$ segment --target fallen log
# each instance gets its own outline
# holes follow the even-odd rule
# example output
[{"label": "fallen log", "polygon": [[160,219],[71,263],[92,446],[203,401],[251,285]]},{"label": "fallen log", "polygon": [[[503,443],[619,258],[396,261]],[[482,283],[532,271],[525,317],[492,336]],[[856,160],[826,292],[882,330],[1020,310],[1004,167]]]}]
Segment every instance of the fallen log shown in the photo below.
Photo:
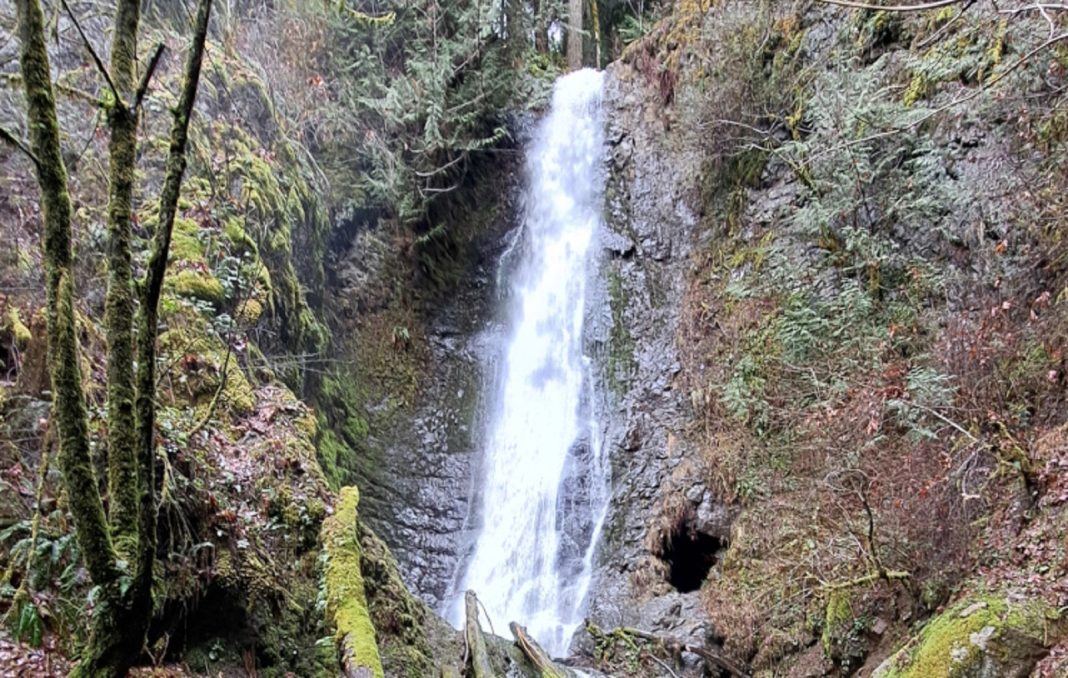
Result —
[{"label": "fallen log", "polygon": [[474,591],[468,590],[465,595],[465,637],[468,653],[468,657],[472,678],[494,678],[493,672],[485,640],[478,619],[478,602]]},{"label": "fallen log", "polygon": [[539,672],[540,678],[568,678],[568,673],[555,664],[552,660],[531,636],[527,633],[526,629],[515,622],[511,622],[509,626],[518,647]]}]

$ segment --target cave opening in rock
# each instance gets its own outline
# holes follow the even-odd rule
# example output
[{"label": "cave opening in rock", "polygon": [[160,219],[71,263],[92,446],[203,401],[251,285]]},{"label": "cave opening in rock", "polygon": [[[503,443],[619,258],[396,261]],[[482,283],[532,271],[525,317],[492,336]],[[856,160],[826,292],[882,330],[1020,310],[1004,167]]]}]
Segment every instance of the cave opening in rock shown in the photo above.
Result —
[{"label": "cave opening in rock", "polygon": [[723,545],[719,538],[687,529],[680,529],[672,532],[665,541],[662,558],[668,566],[668,583],[680,593],[686,593],[698,590],[704,582],[715,563]]}]

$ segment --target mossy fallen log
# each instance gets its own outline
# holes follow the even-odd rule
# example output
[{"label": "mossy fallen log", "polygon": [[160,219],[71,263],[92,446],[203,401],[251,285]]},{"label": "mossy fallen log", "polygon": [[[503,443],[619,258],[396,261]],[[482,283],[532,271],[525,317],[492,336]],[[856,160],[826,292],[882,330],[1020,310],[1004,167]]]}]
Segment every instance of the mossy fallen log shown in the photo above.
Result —
[{"label": "mossy fallen log", "polygon": [[333,624],[339,657],[345,676],[355,678],[384,678],[384,672],[378,650],[375,630],[368,608],[361,566],[361,552],[358,537],[358,511],[359,493],[355,487],[346,487],[341,490],[334,514],[324,521],[321,532],[325,554],[325,570],[323,576],[323,588],[328,622]]}]

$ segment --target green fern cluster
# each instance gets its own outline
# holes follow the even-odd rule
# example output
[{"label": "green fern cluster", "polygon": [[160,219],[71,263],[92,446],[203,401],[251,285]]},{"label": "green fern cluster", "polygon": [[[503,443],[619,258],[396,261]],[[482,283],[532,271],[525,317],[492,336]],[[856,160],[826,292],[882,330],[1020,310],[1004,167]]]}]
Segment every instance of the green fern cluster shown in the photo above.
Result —
[{"label": "green fern cluster", "polygon": [[[767,150],[771,162],[795,176],[799,189],[796,205],[763,236],[754,263],[733,268],[725,292],[732,299],[753,298],[775,300],[776,309],[751,331],[720,394],[726,410],[763,435],[779,429],[799,413],[839,403],[857,379],[878,373],[888,360],[908,356],[916,366],[924,365],[915,330],[923,310],[945,286],[946,268],[933,268],[924,253],[942,250],[957,238],[947,218],[970,199],[956,188],[945,148],[937,145],[922,124],[932,111],[903,101],[883,55],[866,68],[834,69],[818,74],[807,87],[797,134]],[[916,367],[909,373],[909,393],[934,407],[951,403],[948,378],[929,367]],[[922,437],[927,414],[916,407],[901,406],[898,421]],[[773,414],[777,408],[784,411],[778,425]]]}]

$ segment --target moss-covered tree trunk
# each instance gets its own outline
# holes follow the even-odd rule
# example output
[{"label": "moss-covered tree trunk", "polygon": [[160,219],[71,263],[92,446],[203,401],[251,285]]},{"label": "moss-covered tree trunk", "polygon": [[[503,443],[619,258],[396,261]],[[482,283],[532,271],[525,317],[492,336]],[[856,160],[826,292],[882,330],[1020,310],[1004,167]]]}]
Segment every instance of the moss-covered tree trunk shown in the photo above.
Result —
[{"label": "moss-covered tree trunk", "polygon": [[107,583],[117,579],[114,552],[90,456],[87,418],[80,374],[73,294],[73,254],[71,238],[71,202],[67,185],[67,172],[60,152],[60,135],[45,39],[43,14],[38,0],[17,0],[17,10],[21,69],[26,91],[31,147],[37,159],[37,173],[41,194],[44,234],[44,262],[46,278],[49,370],[53,397],[53,421],[60,443],[60,463],[69,497],[76,532],[89,573],[94,582]]},{"label": "moss-covered tree trunk", "polygon": [[107,341],[107,363],[108,473],[109,517],[116,546],[122,557],[132,564],[137,550],[139,482],[135,447],[134,410],[133,324],[134,304],[131,247],[132,231],[131,222],[137,143],[137,114],[132,105],[134,100],[137,34],[140,8],[138,0],[122,0],[116,9],[113,33],[110,74],[120,100],[109,102],[108,117],[110,134],[109,147],[109,179],[107,281],[104,322]]},{"label": "moss-covered tree trunk", "polygon": [[[142,299],[137,350],[139,360],[135,382],[133,321],[135,305],[131,259],[131,218],[137,142],[137,103],[135,95],[136,35],[139,18],[139,0],[120,0],[116,9],[111,71],[107,77],[113,101],[109,102],[110,157],[108,280],[105,319],[108,348],[108,479],[111,520],[109,524],[90,456],[88,424],[80,372],[74,306],[71,202],[67,187],[68,175],[61,156],[60,135],[45,37],[44,19],[39,0],[17,0],[21,68],[25,85],[31,144],[40,184],[44,229],[50,376],[54,400],[53,417],[60,442],[60,461],[77,536],[92,582],[100,588],[89,643],[72,675],[119,678],[141,657],[153,607],[151,589],[156,547],[156,513],[154,436],[155,354],[158,303],[185,162],[185,148],[209,21],[211,0],[199,0],[195,37],[186,68],[181,99],[172,130],[171,148],[160,206],[160,218]],[[120,567],[120,554],[130,569]]]},{"label": "moss-covered tree trunk", "polygon": [[158,333],[158,306],[167,264],[182,181],[186,165],[186,150],[189,126],[199,82],[212,4],[211,0],[199,0],[193,39],[186,61],[182,90],[172,126],[165,177],[160,198],[158,224],[144,281],[138,321],[137,355],[136,424],[140,497],[139,508],[140,548],[138,562],[138,587],[140,594],[151,602],[152,567],[156,551],[157,510],[155,487],[155,413],[156,345]]},{"label": "moss-covered tree trunk", "polygon": [[44,31],[44,18],[38,0],[18,0],[17,8],[20,42],[20,61],[25,85],[32,149],[38,160],[37,168],[44,222],[44,258],[47,293],[49,368],[53,394],[53,419],[60,439],[60,460],[76,532],[91,579],[103,592],[96,617],[106,622],[102,635],[98,624],[85,656],[75,673],[79,675],[119,676],[126,672],[108,669],[116,653],[108,649],[119,646],[114,640],[118,628],[115,622],[119,609],[113,604],[120,589],[120,573],[90,456],[87,419],[81,383],[73,292],[73,254],[71,238],[71,202],[67,187],[67,173],[61,155],[59,130]]}]

